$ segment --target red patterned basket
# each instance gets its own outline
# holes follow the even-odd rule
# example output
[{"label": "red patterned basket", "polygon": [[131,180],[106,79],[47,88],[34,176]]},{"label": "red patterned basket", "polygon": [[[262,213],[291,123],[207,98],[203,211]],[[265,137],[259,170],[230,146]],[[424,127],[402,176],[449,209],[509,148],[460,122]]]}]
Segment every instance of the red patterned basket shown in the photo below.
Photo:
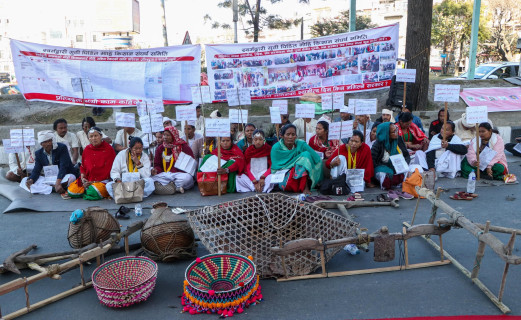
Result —
[{"label": "red patterned basket", "polygon": [[101,303],[109,307],[126,307],[139,302],[147,300],[154,288],[157,276],[158,268],[157,264],[152,260],[146,257],[131,257],[127,256],[111,260],[101,265],[95,269],[92,275],[92,281],[98,297]]},{"label": "red patterned basket", "polygon": [[227,254],[211,254],[197,259],[189,265],[185,272],[184,291],[182,298],[183,312],[189,312],[190,314],[205,313],[217,313],[222,316],[232,316],[235,312],[242,313],[245,307],[256,303],[262,299],[261,288],[259,284],[259,277],[256,273],[256,267],[252,260],[251,255],[247,258],[238,254]]}]

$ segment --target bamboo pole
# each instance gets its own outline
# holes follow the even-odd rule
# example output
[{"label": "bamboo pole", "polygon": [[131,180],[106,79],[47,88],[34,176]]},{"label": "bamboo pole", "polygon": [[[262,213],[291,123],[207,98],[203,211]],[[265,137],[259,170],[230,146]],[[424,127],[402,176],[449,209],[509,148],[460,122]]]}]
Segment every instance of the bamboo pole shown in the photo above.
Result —
[{"label": "bamboo pole", "polygon": [[[484,255],[484,252],[486,245],[483,241],[479,240],[479,235],[478,237],[479,242],[478,249],[476,255],[474,266],[472,271],[471,276],[472,279],[477,278],[477,277],[479,273],[481,262]],[[490,222],[491,221],[487,221],[484,231],[485,234],[489,232]]]},{"label": "bamboo pole", "polygon": [[[508,261],[505,265],[500,287],[498,297],[498,299],[501,303],[503,296],[504,292],[506,283],[506,279],[509,269],[509,265]],[[512,232],[511,238],[510,239],[506,247],[507,253],[507,254],[511,254],[513,249],[516,236],[516,232]]]},{"label": "bamboo pole", "polygon": [[[502,233],[506,233],[510,234],[515,231],[516,235],[521,235],[521,231],[520,229],[508,228],[497,226],[489,226],[489,231],[497,232]],[[475,223],[475,225],[479,228],[483,230],[485,229],[486,225]]]},{"label": "bamboo pole", "polygon": [[[218,153],[218,169],[222,168],[221,167],[221,146],[220,137],[217,137]],[[217,175],[218,181],[218,196],[221,196],[221,176],[219,175]]]},{"label": "bamboo pole", "polygon": [[442,138],[443,140],[441,141],[445,142],[447,138],[445,134],[444,127],[447,122],[448,108],[448,102],[445,102],[445,110],[444,121],[442,125],[442,133],[443,131]]},{"label": "bamboo pole", "polygon": [[[429,219],[429,224],[433,224],[437,214],[437,208],[438,208],[436,204],[434,202],[431,211],[431,215]],[[436,192],[435,199],[438,200],[441,192],[441,188],[439,186]]]},{"label": "bamboo pole", "polygon": [[[405,264],[405,268],[407,269],[409,265],[408,248],[407,240],[404,237],[403,243],[404,241],[404,246]],[[405,225],[402,230],[403,234],[406,235],[407,231]]]},{"label": "bamboo pole", "polygon": [[477,165],[476,174],[477,180],[480,180],[480,172],[479,165],[480,167],[479,152],[480,147],[479,144],[479,126],[476,122],[475,126],[476,136],[476,149]]}]

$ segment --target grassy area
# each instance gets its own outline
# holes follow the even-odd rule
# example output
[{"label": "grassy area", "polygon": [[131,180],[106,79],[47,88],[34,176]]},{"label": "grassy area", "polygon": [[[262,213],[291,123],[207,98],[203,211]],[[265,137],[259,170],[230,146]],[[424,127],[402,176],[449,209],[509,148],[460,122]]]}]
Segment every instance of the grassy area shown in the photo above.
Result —
[{"label": "grassy area", "polygon": [[[60,118],[64,118],[70,123],[81,123],[83,118],[87,116],[93,117],[96,122],[102,122],[106,121],[112,115],[113,111],[111,108],[106,108],[104,113],[100,116],[92,116],[92,108],[88,107],[86,109],[82,106],[75,105],[68,108],[54,111],[42,112],[36,113],[26,117],[23,120],[24,123],[48,124],[52,124],[56,119]],[[8,123],[2,123],[5,124],[10,124]]]}]

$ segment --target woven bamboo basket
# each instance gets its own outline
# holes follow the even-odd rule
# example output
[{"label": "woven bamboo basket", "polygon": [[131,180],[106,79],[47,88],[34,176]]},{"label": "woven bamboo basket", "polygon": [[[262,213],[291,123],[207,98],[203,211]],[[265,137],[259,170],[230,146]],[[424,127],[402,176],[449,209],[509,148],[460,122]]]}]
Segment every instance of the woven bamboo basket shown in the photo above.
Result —
[{"label": "woven bamboo basket", "polygon": [[176,193],[176,187],[174,183],[172,182],[168,183],[167,185],[163,185],[160,183],[156,181],[154,183],[155,191],[154,189],[154,194],[161,195],[172,195]]},{"label": "woven bamboo basket", "polygon": [[[206,207],[188,212],[187,216],[194,231],[210,253],[228,252],[244,255],[251,255],[255,257],[258,274],[263,278],[287,275],[291,276],[306,275],[317,269],[320,265],[320,253],[313,250],[301,250],[284,257],[284,269],[281,257],[271,254],[271,247],[280,246],[289,241],[305,238],[321,239],[325,241],[347,237],[355,235],[358,224],[339,215],[309,203],[302,202],[283,194],[277,193],[263,194]],[[326,261],[330,260],[341,249],[341,247],[326,249]]]},{"label": "woven bamboo basket", "polygon": [[107,210],[100,207],[88,207],[84,213],[83,217],[75,224],[71,222],[69,223],[68,236],[68,241],[72,248],[78,249],[93,243],[101,242],[109,239],[111,234],[120,232],[120,227],[117,221]]},{"label": "woven bamboo basket", "polygon": [[193,231],[187,220],[174,214],[170,209],[165,206],[153,208],[151,216],[144,225],[141,231],[141,242],[144,250],[153,260],[166,262],[175,260],[193,258],[196,254],[195,240]]}]

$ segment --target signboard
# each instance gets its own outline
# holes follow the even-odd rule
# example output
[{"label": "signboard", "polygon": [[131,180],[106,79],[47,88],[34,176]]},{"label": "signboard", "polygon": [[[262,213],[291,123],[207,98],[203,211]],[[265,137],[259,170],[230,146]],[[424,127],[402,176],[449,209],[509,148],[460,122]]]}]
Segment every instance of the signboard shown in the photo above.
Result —
[{"label": "signboard", "polygon": [[321,97],[321,104],[322,110],[332,110],[333,108],[333,99],[332,94],[326,93],[328,94],[322,94]]},{"label": "signboard", "polygon": [[355,105],[355,114],[358,115],[365,115],[376,114],[377,110],[377,99],[357,99]]},{"label": "signboard", "polygon": [[315,105],[313,104],[296,104],[295,107],[295,117],[298,118],[314,118],[315,114]]},{"label": "signboard", "polygon": [[128,127],[135,128],[135,114],[131,113],[116,112],[116,114],[115,125],[121,127]]},{"label": "signboard", "polygon": [[396,82],[404,82],[415,83],[416,71],[416,69],[397,69],[396,72]]},{"label": "signboard", "polygon": [[229,110],[229,117],[230,123],[247,123],[248,121],[248,110],[230,109]]},{"label": "signboard", "polygon": [[340,109],[344,106],[345,102],[344,101],[344,93],[339,92],[335,92],[334,94],[333,92],[333,107],[335,110]]},{"label": "signboard", "polygon": [[11,145],[11,139],[2,139],[4,151],[6,153],[22,153],[24,152],[24,148],[22,146],[16,147]]},{"label": "signboard", "polygon": [[280,124],[282,123],[281,118],[281,113],[279,107],[273,106],[271,108],[270,106],[270,111],[271,123],[274,124]]},{"label": "signboard", "polygon": [[459,102],[460,89],[460,85],[448,85],[436,84],[435,86],[434,101],[453,102]]},{"label": "signboard", "polygon": [[34,132],[34,129],[30,128],[26,128],[22,129],[12,129],[10,130],[10,134],[11,146],[14,147],[18,147],[33,146],[36,144]]},{"label": "signboard", "polygon": [[229,137],[230,135],[230,122],[228,118],[220,118],[216,119],[205,119],[205,133],[206,137]]},{"label": "signboard", "polygon": [[[211,103],[212,101],[210,94],[210,91],[209,86],[192,86],[191,88],[192,102],[197,104],[206,103]],[[202,101],[201,99],[202,96]]]},{"label": "signboard", "polygon": [[188,31],[186,31],[182,44],[183,45],[190,45],[192,44],[190,36]]},{"label": "signboard", "polygon": [[280,114],[288,114],[288,101],[286,100],[273,100],[272,102],[272,106],[275,107],[279,107],[280,111]]},{"label": "signboard", "polygon": [[488,122],[488,119],[487,106],[478,106],[474,107],[467,107],[466,110],[466,120],[468,124],[478,124],[484,122]]},{"label": "signboard", "polygon": [[177,121],[181,121],[188,120],[186,121],[193,120],[197,120],[196,113],[196,106],[194,105],[183,105],[179,106],[176,106],[175,111],[176,109],[176,119]]}]

